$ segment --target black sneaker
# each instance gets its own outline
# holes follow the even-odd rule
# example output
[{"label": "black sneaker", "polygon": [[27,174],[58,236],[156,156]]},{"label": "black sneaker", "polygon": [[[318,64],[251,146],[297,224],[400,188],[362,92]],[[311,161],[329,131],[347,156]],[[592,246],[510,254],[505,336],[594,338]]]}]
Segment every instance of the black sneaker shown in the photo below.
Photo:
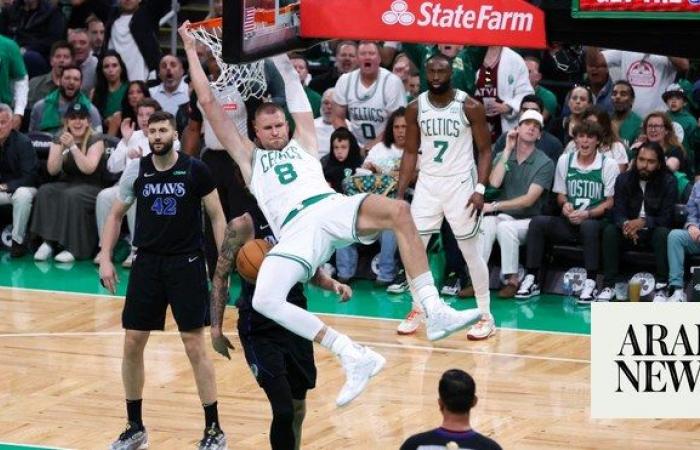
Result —
[{"label": "black sneaker", "polygon": [[455,272],[451,272],[447,277],[445,281],[441,290],[441,294],[447,296],[455,296],[461,289],[461,283],[458,276]]},{"label": "black sneaker", "polygon": [[25,244],[21,244],[13,240],[12,239],[12,243],[10,253],[11,258],[19,258],[27,254],[28,250]]},{"label": "black sneaker", "polygon": [[400,294],[405,292],[409,290],[408,282],[407,281],[405,271],[403,268],[398,273],[394,280],[392,284],[387,287],[387,292],[394,294]]},{"label": "black sneaker", "polygon": [[205,430],[203,439],[200,441],[198,449],[201,450],[227,450],[227,444],[225,435],[223,431],[215,424]]},{"label": "black sneaker", "polygon": [[125,431],[119,435],[118,439],[111,444],[110,450],[140,450],[148,448],[148,435],[146,429],[142,426],[137,425],[135,422],[128,422]]}]

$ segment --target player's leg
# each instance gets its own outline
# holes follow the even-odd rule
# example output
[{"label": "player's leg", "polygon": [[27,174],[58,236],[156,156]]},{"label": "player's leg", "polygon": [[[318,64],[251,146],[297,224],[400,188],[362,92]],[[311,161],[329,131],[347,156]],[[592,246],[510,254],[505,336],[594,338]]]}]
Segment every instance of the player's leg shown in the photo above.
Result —
[{"label": "player's leg", "polygon": [[205,418],[205,434],[200,444],[200,449],[226,449],[226,441],[220,426],[218,412],[217,391],[214,366],[207,353],[204,332],[204,327],[193,330],[185,331],[180,333],[185,350],[193,370],[199,396],[203,407]]},{"label": "player's leg", "polygon": [[270,428],[270,445],[272,450],[295,450],[295,444],[294,421],[295,417],[294,404],[291,388],[286,376],[282,375],[266,380],[262,386],[270,404],[272,411],[272,420]]},{"label": "player's leg", "polygon": [[200,450],[226,449],[226,438],[221,428],[218,414],[217,393],[214,366],[207,352],[207,346],[204,335],[205,326],[210,326],[209,296],[204,256],[202,252],[166,257],[161,269],[164,274],[166,294],[186,352],[192,368],[203,410],[205,420],[204,435],[199,445]]},{"label": "player's leg", "polygon": [[425,310],[427,317],[428,339],[434,340],[443,338],[469,325],[479,318],[478,310],[456,311],[446,305],[440,298],[431,273],[429,269],[425,247],[412,218],[409,206],[406,202],[389,199],[385,197],[376,195],[369,195],[362,202],[357,219],[356,228],[359,236],[366,236],[383,229],[392,229],[396,235],[401,257],[414,290],[420,304]]},{"label": "player's leg", "polygon": [[[308,340],[313,340],[334,353],[339,357],[347,375],[346,383],[341,390],[336,401],[339,406],[347,404],[364,390],[370,377],[375,375],[382,369],[385,362],[384,358],[367,348],[357,345],[347,336],[325,325],[318,317],[303,309],[286,301],[286,297],[293,286],[298,282],[309,278],[308,267],[293,255],[285,256],[271,253],[264,259],[259,271],[253,301],[253,308],[261,314],[276,322],[290,331]],[[274,251],[280,251],[285,248],[279,244]]]},{"label": "player's leg", "polygon": [[142,396],[145,379],[144,351],[151,330],[162,330],[164,327],[167,304],[162,286],[162,281],[157,274],[159,259],[150,255],[142,255],[134,265],[129,281],[122,317],[122,323],[125,333],[122,366],[122,379],[124,387],[128,421],[126,429],[111,445],[111,450],[119,450],[131,448],[145,448],[148,444],[148,436],[142,420]]},{"label": "player's leg", "polygon": [[443,181],[441,203],[444,209],[445,215],[453,231],[459,247],[468,269],[478,308],[481,314],[481,320],[467,332],[467,337],[472,340],[485,339],[495,333],[495,323],[490,308],[489,273],[485,255],[485,245],[489,246],[489,256],[495,237],[496,218],[488,218],[489,233],[483,237],[480,232],[482,218],[479,214],[472,215],[472,209],[466,207],[473,192],[471,185],[458,177],[450,177]]}]

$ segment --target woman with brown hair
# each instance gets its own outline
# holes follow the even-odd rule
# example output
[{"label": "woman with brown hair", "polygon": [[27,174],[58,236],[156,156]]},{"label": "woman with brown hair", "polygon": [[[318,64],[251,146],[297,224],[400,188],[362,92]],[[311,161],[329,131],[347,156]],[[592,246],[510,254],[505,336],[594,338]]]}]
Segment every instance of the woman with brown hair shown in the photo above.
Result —
[{"label": "woman with brown hair", "polygon": [[[597,123],[602,129],[600,144],[598,151],[617,163],[621,174],[626,171],[629,163],[629,160],[626,148],[613,128],[609,113],[597,106],[593,106],[586,109],[581,116],[582,121]],[[566,146],[565,152],[569,153],[576,150],[576,143],[572,140]]]},{"label": "woman with brown hair", "polygon": [[637,140],[629,149],[635,155],[644,142],[657,142],[663,149],[666,156],[666,162],[667,166],[672,172],[681,171],[688,175],[691,181],[695,175],[685,150],[678,138],[674,130],[673,124],[666,113],[657,111],[649,114],[644,119],[642,127],[642,131]]},{"label": "woman with brown hair", "polygon": [[101,188],[102,178],[100,169],[105,147],[100,136],[94,135],[89,122],[89,111],[81,104],[77,103],[69,107],[64,117],[64,128],[51,145],[47,162],[47,169],[50,175],[59,177],[58,181],[45,184],[40,187],[35,200],[34,214],[31,226],[31,232],[45,240],[33,256],[36,261],[45,261],[54,254],[54,247],[57,243],[62,251],[55,256],[55,261],[66,263],[91,257],[97,242],[97,233],[94,217],[95,200]]}]

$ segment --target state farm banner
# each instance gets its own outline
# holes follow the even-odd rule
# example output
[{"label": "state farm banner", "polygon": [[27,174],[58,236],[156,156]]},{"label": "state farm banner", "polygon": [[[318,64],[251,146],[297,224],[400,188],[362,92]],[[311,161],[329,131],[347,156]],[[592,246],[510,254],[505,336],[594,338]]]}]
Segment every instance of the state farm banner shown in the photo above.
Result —
[{"label": "state farm banner", "polygon": [[572,0],[572,15],[577,18],[626,18],[647,19],[674,18],[679,19],[700,20],[700,0],[665,0],[661,1],[639,0]]},{"label": "state farm banner", "polygon": [[303,0],[301,4],[301,36],[307,38],[330,38],[432,43],[511,46],[522,48],[542,48],[546,46],[544,12],[523,0],[444,0],[440,1],[420,0]]}]

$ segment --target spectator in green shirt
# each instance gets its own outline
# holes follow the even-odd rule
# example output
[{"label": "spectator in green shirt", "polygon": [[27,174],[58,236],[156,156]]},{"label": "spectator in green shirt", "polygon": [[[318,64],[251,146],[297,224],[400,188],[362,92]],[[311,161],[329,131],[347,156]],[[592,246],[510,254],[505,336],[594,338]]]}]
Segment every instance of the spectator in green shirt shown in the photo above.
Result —
[{"label": "spectator in green shirt", "polygon": [[673,122],[679,123],[683,130],[683,136],[682,143],[685,149],[689,149],[689,141],[690,137],[697,125],[697,121],[694,116],[689,113],[686,107],[686,100],[685,93],[680,85],[674,83],[667,88],[662,97],[668,108],[668,114]]},{"label": "spectator in green shirt", "polygon": [[440,53],[451,59],[453,68],[452,83],[453,87],[464,91],[472,96],[475,89],[475,77],[477,69],[481,65],[487,47],[468,47],[460,45],[442,44],[415,44],[391,42],[385,42],[382,54],[383,61],[392,61],[400,48],[419,70],[420,80],[420,93],[428,89],[425,68],[425,63],[433,54]]},{"label": "spectator in green shirt", "polygon": [[122,101],[127,92],[129,82],[126,67],[120,55],[114,50],[111,49],[104,52],[99,60],[95,88],[92,93],[92,102],[97,108],[103,120],[103,129],[105,133],[111,136],[116,136],[120,128],[122,118],[121,113],[121,109]]},{"label": "spectator in green shirt", "polygon": [[556,117],[558,112],[558,104],[556,96],[554,93],[539,84],[542,78],[542,75],[540,71],[540,61],[537,57],[531,56],[526,56],[524,59],[529,72],[529,78],[536,95],[541,99],[544,106],[543,115],[544,120],[546,124],[551,117]]},{"label": "spectator in green shirt", "polygon": [[641,131],[642,119],[632,111],[632,107],[635,97],[635,93],[633,88],[629,82],[625,80],[619,80],[614,83],[612,93],[613,113],[611,117],[613,128],[627,148],[636,141]]},{"label": "spectator in green shirt", "polygon": [[304,90],[311,106],[314,118],[320,117],[320,111],[322,98],[319,94],[309,87],[309,83],[312,77],[309,72],[308,63],[305,57],[297,53],[293,53],[288,56],[298,74]]},{"label": "spectator in green shirt", "polygon": [[0,103],[4,103],[13,106],[14,114],[12,121],[13,129],[19,129],[24,115],[27,102],[28,92],[28,77],[24,62],[18,45],[10,39],[4,36],[0,35]]}]

